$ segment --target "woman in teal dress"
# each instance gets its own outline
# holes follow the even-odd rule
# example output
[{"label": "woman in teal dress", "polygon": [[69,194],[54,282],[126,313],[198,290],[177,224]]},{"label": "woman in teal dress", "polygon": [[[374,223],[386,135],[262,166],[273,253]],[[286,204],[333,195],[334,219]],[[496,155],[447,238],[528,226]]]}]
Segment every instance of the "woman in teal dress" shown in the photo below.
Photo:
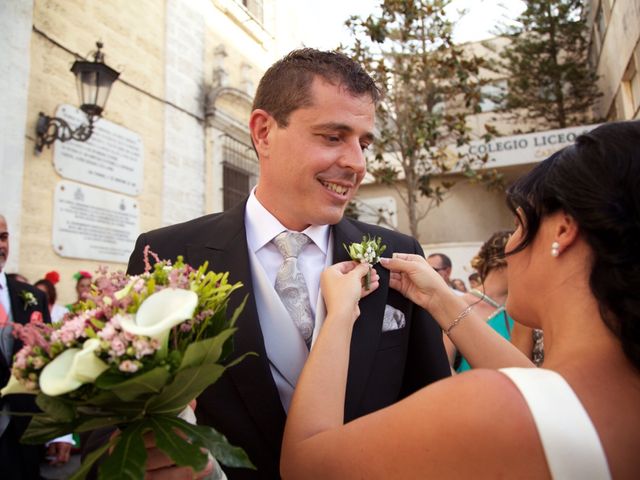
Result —
[{"label": "woman in teal dress", "polygon": [[[481,286],[477,289],[470,290],[464,297],[469,305],[474,305],[473,309],[485,319],[489,325],[503,337],[509,341],[514,321],[508,315],[504,306],[508,294],[506,268],[506,261],[504,257],[504,250],[511,232],[507,231],[498,231],[491,236],[481,247],[478,253],[471,261],[471,265],[479,274],[481,281]],[[472,368],[464,357],[457,355],[453,365],[458,373],[468,370]]]}]

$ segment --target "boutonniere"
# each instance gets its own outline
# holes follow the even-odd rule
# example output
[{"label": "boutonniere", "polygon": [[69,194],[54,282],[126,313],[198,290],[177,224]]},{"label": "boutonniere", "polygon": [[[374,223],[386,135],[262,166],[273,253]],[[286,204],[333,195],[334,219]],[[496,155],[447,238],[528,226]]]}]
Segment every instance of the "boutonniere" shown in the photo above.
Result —
[{"label": "boutonniere", "polygon": [[35,307],[39,304],[36,298],[33,293],[25,290],[22,290],[19,295],[23,302],[24,307],[25,311],[28,307]]},{"label": "boutonniere", "polygon": [[380,256],[386,250],[386,245],[383,245],[381,237],[376,237],[372,239],[369,235],[365,235],[360,243],[355,242],[350,244],[348,247],[344,244],[343,245],[352,260],[362,263],[368,263],[370,267],[368,272],[364,280],[364,287],[366,291],[370,288],[371,274],[371,267],[380,261]]}]

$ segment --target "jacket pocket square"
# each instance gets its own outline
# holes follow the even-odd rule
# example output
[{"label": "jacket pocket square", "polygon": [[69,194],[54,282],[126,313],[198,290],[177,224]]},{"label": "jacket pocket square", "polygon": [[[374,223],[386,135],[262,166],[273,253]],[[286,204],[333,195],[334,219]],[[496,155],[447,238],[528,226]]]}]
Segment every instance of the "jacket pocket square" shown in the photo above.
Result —
[{"label": "jacket pocket square", "polygon": [[406,323],[405,316],[403,312],[387,304],[385,307],[382,329],[383,332],[397,330],[405,327]]}]

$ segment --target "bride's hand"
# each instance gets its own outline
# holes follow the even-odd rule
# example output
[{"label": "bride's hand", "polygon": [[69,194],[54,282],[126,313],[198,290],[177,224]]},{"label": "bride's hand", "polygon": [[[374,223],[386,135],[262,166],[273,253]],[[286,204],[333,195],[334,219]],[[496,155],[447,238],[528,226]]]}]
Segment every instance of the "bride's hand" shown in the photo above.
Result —
[{"label": "bride's hand", "polygon": [[[352,261],[346,261],[329,266],[321,275],[321,291],[327,310],[327,314],[349,317],[353,322],[359,315],[358,303],[360,299],[377,289],[379,285],[379,276],[375,269],[366,264],[362,264]],[[363,279],[371,268],[371,281],[369,290],[365,290],[363,286]]]},{"label": "bride's hand", "polygon": [[427,262],[424,257],[412,254],[394,253],[392,258],[382,258],[381,263],[384,267],[390,270],[390,281],[389,286],[398,291],[415,303],[430,311],[431,302],[441,294],[449,295],[451,292],[447,284],[442,278]]}]

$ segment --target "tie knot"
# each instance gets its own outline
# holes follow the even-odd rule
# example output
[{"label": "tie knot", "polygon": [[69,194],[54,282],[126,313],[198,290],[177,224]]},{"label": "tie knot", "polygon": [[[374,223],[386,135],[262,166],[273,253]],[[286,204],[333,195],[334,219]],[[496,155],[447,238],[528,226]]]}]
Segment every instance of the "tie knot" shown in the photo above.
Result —
[{"label": "tie knot", "polygon": [[302,233],[285,231],[277,235],[273,240],[273,242],[279,251],[285,259],[292,257],[297,258],[304,246],[308,244],[311,241],[309,237]]}]

